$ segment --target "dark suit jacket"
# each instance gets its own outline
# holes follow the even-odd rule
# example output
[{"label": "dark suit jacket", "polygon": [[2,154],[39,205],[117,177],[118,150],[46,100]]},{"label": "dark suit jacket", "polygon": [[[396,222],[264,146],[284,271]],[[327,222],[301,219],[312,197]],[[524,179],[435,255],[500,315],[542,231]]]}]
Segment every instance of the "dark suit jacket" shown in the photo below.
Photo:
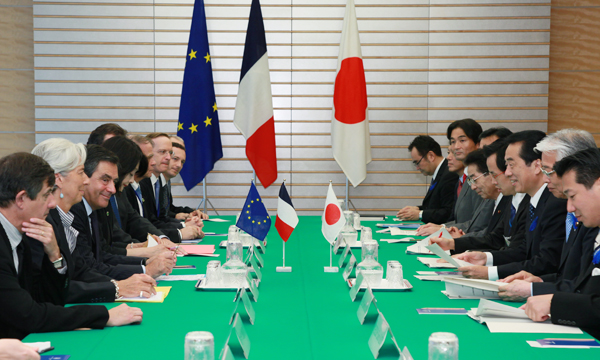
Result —
[{"label": "dark suit jacket", "polygon": [[449,171],[446,158],[441,164],[436,177],[432,179],[430,187],[419,209],[423,211],[422,218],[422,222],[429,223],[442,224],[449,220],[452,215],[455,201],[453,191],[458,180],[458,175]]},{"label": "dark suit jacket", "polygon": [[[446,223],[447,227],[454,226],[466,232],[468,231],[473,232],[483,230],[489,221],[489,217],[486,219],[482,218],[480,222],[472,226],[471,224],[477,210],[484,201],[465,181],[465,183],[462,188],[460,194],[456,200],[453,213],[452,221]],[[453,193],[455,195],[459,180],[457,183]],[[493,203],[491,208],[489,210],[490,215],[493,208]]]},{"label": "dark suit jacket", "polygon": [[[582,268],[582,264],[590,264],[592,260],[592,252],[596,237],[598,233],[598,228],[587,228],[580,223],[577,223],[577,228],[573,228],[569,237],[569,241],[564,243],[559,268],[556,273],[542,275],[541,277],[544,282],[537,282],[533,283],[533,295],[552,294],[560,291],[573,292],[575,289],[575,284],[581,272],[586,270]],[[588,274],[591,275],[591,269]]]},{"label": "dark suit jacket", "polygon": [[[509,223],[512,203],[512,196],[503,196],[500,202],[496,208],[485,231],[483,236],[474,236],[467,234],[459,238],[455,239],[455,253],[461,253],[467,250],[497,250],[507,245],[506,244],[503,235],[510,233],[511,228]],[[514,222],[516,223],[516,214]]]},{"label": "dark suit jacket", "polygon": [[541,196],[534,213],[534,221],[532,222],[527,214],[526,219],[526,233],[525,231],[526,245],[525,252],[526,260],[502,264],[498,263],[494,256],[494,264],[498,265],[498,274],[500,279],[523,270],[538,276],[556,272],[558,268],[565,236],[566,200],[554,197],[546,187]]},{"label": "dark suit jacket", "polygon": [[157,214],[156,205],[153,186],[150,178],[142,179],[139,184],[142,194],[144,209],[144,216],[152,222],[158,228],[163,229],[165,226],[172,227],[179,229],[183,227],[180,221],[169,216],[169,207],[167,203],[168,196],[166,193],[166,186],[163,186],[161,178],[159,177],[160,186],[159,201],[159,206],[161,209],[160,214]]},{"label": "dark suit jacket", "polygon": [[[142,207],[144,212],[143,217],[149,221],[152,225],[158,229],[169,238],[172,242],[181,242],[181,236],[176,226],[170,222],[169,223],[165,223],[158,221],[155,217],[149,216],[146,213],[145,207],[146,199],[144,198],[142,192],[142,197],[143,203]],[[131,207],[136,214],[143,216],[139,212],[138,200],[134,189],[130,186],[128,186],[124,189],[122,197],[128,201]]]},{"label": "dark suit jacket", "polygon": [[81,306],[63,307],[66,293],[69,284],[68,277],[58,273],[46,255],[43,257],[40,272],[33,271],[32,258],[29,242],[34,240],[23,241],[24,250],[21,270],[18,274],[15,268],[12,251],[8,237],[0,225],[0,338],[15,338],[22,339],[30,333],[74,330],[76,328],[103,328],[108,320],[108,310],[103,306]]},{"label": "dark suit jacket", "polygon": [[170,180],[168,180],[166,188],[168,197],[169,211],[168,215],[173,218],[179,213],[188,213],[188,214],[194,211],[195,209],[186,206],[180,207],[182,206],[176,206],[173,204],[173,200]]},{"label": "dark suit jacket", "polygon": [[[111,278],[101,274],[94,270],[82,259],[76,247],[72,254],[70,251],[65,231],[58,210],[52,209],[45,220],[53,226],[55,235],[63,257],[69,265],[67,271],[70,282],[66,298],[66,303],[85,303],[112,302],[115,298],[115,288],[114,284],[110,282]],[[35,268],[36,257],[43,255],[43,246],[38,246],[31,243],[34,256],[34,266]],[[36,241],[40,245],[42,244]]]},{"label": "dark suit jacket", "polygon": [[[530,201],[530,196],[526,194],[520,203],[514,219],[512,229],[510,226],[509,219],[506,220],[505,227],[505,232],[501,235],[506,245],[495,251],[491,251],[495,264],[502,264],[512,262],[516,259],[519,261],[526,259],[526,249],[527,245],[525,233],[526,233],[526,220],[528,216],[528,209]],[[492,236],[499,236],[498,232],[493,232]],[[505,236],[508,229],[509,236]]]},{"label": "dark suit jacket", "polygon": [[600,276],[591,276],[591,270],[583,287],[582,285],[581,291],[576,293],[558,292],[554,295],[551,304],[551,321],[556,324],[575,326],[579,327],[600,341]]},{"label": "dark suit jacket", "polygon": [[[117,280],[122,280],[127,278],[136,273],[144,273],[141,265],[145,263],[145,258],[117,255],[113,254],[105,250],[109,246],[105,243],[110,240],[112,226],[112,222],[99,223],[100,240],[92,236],[89,224],[88,217],[83,201],[71,207],[71,212],[75,217],[72,225],[79,233],[77,241],[77,250],[86,263],[91,267],[100,273]],[[109,218],[105,213],[104,218]],[[101,210],[106,213],[105,209]]]}]

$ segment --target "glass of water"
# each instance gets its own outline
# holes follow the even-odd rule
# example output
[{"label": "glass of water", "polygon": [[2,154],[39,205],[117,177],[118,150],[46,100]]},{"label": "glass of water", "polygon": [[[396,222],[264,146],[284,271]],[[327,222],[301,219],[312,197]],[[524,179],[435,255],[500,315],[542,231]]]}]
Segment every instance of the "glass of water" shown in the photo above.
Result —
[{"label": "glass of water", "polygon": [[399,261],[393,260],[387,261],[386,278],[388,285],[397,288],[404,287],[402,266]]},{"label": "glass of water", "polygon": [[456,335],[452,333],[444,332],[437,332],[430,335],[429,340],[429,360],[458,360],[458,351],[459,347],[458,343],[458,339]]},{"label": "glass of water", "polygon": [[220,260],[212,260],[208,262],[206,272],[206,284],[212,286],[212,287],[219,286],[221,282],[220,275],[220,268],[221,264]]},{"label": "glass of water", "polygon": [[185,339],[185,360],[214,360],[214,338],[212,333],[204,331],[194,331],[186,334]]}]

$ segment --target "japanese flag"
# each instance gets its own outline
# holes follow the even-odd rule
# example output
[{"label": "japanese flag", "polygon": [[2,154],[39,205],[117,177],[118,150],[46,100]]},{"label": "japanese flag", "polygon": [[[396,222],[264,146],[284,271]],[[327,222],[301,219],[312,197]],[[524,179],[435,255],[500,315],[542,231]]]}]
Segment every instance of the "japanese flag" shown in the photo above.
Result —
[{"label": "japanese flag", "polygon": [[324,211],[322,217],[322,232],[325,238],[329,243],[333,244],[337,236],[345,224],[345,220],[342,211],[332,187],[331,182],[328,189]]}]

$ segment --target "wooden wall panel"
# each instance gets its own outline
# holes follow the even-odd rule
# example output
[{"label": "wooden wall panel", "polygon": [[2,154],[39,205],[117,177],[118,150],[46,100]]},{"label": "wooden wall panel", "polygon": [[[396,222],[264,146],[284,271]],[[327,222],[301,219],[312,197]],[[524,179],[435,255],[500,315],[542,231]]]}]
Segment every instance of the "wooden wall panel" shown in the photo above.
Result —
[{"label": "wooden wall panel", "polygon": [[550,66],[548,131],[555,131],[565,128],[577,128],[589,131],[599,138],[600,134],[600,81],[600,25],[600,5],[598,1],[586,0],[553,0],[551,9]]},{"label": "wooden wall panel", "polygon": [[0,0],[0,57],[0,157],[15,151],[30,151],[35,144],[34,97],[34,80],[33,31],[33,0]]}]

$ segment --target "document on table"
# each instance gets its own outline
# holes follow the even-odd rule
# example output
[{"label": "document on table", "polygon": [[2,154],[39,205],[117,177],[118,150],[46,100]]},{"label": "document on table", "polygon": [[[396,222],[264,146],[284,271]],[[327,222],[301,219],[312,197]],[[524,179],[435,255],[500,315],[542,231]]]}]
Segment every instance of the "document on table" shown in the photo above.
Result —
[{"label": "document on table", "polygon": [[217,218],[208,218],[210,219],[205,219],[202,221],[215,222],[230,222],[230,220],[223,219]]},{"label": "document on table", "polygon": [[[189,254],[187,255],[196,256],[215,256],[213,257],[219,256],[218,254],[214,254],[215,250],[215,245],[180,245],[180,248],[184,250]],[[178,254],[178,256],[183,256],[180,254]]]},{"label": "document on table", "polygon": [[490,298],[499,299],[498,290],[498,286],[505,284],[487,280],[450,277],[443,279],[446,286],[446,290],[442,292],[450,299],[473,299]]},{"label": "document on table", "polygon": [[473,319],[483,324],[485,323],[491,333],[551,333],[580,334],[584,333],[579,328],[552,324],[549,319],[543,322],[535,322],[526,316],[524,310],[483,299],[481,299],[478,308],[474,308],[468,311],[467,315]]},{"label": "document on table", "polygon": [[47,342],[34,342],[28,343],[24,342],[23,344],[24,344],[30,347],[37,348],[38,353],[42,353],[48,351],[52,348],[51,342],[49,341],[45,341]]},{"label": "document on table", "polygon": [[461,272],[443,271],[445,272],[425,271],[417,271],[417,275],[413,275],[417,278],[424,281],[442,281],[446,278],[454,277],[457,278],[463,278],[462,274]]},{"label": "document on table", "polygon": [[162,303],[167,296],[171,289],[171,286],[161,287],[155,287],[156,293],[149,298],[141,297],[123,297],[119,299],[115,300],[115,302],[139,302],[158,303]]},{"label": "document on table", "polygon": [[[427,239],[422,239],[415,244],[407,247],[406,252],[408,254],[421,254],[430,255],[435,254],[428,248],[429,244],[429,240]],[[448,256],[450,255],[450,251],[445,251],[445,252]]]},{"label": "document on table", "polygon": [[383,239],[379,240],[382,241],[390,243],[413,243],[417,242],[417,240],[411,237],[405,237],[407,238],[393,239]]},{"label": "document on table", "polygon": [[405,230],[395,227],[390,227],[390,234],[394,236],[416,236],[417,231],[415,230]]},{"label": "document on table", "polygon": [[431,244],[433,245],[426,246],[426,248],[436,255],[437,255],[444,260],[458,268],[459,267],[468,266],[472,266],[475,264],[468,263],[468,262],[451,257],[449,251],[445,251],[437,244]]},{"label": "document on table", "polygon": [[438,262],[439,258],[431,257],[417,257],[418,262],[419,261],[430,268],[436,269],[439,268],[445,268],[454,269],[457,267],[456,266],[446,262]]},{"label": "document on table", "polygon": [[156,281],[197,281],[205,277],[205,274],[196,274],[192,275],[162,275],[157,278],[156,277]]}]

